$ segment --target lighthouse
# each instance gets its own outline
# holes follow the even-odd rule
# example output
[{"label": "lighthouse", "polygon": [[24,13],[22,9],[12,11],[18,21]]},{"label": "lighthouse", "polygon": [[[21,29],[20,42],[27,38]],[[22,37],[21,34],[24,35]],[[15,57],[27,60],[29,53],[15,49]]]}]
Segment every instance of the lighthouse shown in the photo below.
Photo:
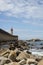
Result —
[{"label": "lighthouse", "polygon": [[13,36],[13,28],[11,28],[11,33]]}]

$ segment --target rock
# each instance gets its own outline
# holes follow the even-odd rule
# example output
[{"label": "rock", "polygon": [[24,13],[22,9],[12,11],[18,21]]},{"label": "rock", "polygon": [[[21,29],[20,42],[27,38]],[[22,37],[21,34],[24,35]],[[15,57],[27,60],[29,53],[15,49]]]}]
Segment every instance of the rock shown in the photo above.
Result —
[{"label": "rock", "polygon": [[43,61],[42,59],[39,63],[38,61],[38,65],[43,65]]},{"label": "rock", "polygon": [[26,64],[26,60],[24,59],[20,61],[19,64],[22,65]]},{"label": "rock", "polygon": [[9,58],[1,57],[0,58],[0,65],[3,65],[7,63],[7,64],[11,62],[12,62]]},{"label": "rock", "polygon": [[13,43],[10,43],[9,46],[9,50],[14,50],[15,48]]},{"label": "rock", "polygon": [[29,54],[33,54],[28,50],[24,50],[24,52],[28,53]]},{"label": "rock", "polygon": [[34,59],[38,62],[42,59],[39,58]]},{"label": "rock", "polygon": [[8,58],[9,54],[10,53],[8,53],[3,56],[7,58]]},{"label": "rock", "polygon": [[16,62],[12,62],[8,64],[3,64],[6,65],[20,65],[20,64]]},{"label": "rock", "polygon": [[38,63],[41,59],[42,60],[43,57],[41,56],[37,56],[39,55],[35,56],[35,59]]},{"label": "rock", "polygon": [[30,64],[37,65],[37,61],[36,63],[35,59],[27,59],[26,64]]},{"label": "rock", "polygon": [[8,57],[9,58],[14,62],[16,58],[16,56],[17,56],[15,51],[11,51]]},{"label": "rock", "polygon": [[10,50],[9,49],[7,50],[0,55],[3,56],[8,57],[10,53]]},{"label": "rock", "polygon": [[19,51],[17,47],[14,51],[17,52]]},{"label": "rock", "polygon": [[5,52],[6,52],[7,49],[2,49],[1,47],[0,51],[0,55]]},{"label": "rock", "polygon": [[17,56],[19,55],[21,51],[20,50],[19,51],[17,47],[14,51],[16,52]]},{"label": "rock", "polygon": [[16,59],[19,60],[30,58],[29,54],[28,54],[25,52],[21,52]]}]

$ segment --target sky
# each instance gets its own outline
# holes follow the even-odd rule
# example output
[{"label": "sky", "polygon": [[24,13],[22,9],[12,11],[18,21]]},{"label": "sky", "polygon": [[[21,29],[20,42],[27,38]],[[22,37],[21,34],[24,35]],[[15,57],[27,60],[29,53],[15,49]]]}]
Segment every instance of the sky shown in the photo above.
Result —
[{"label": "sky", "polygon": [[18,35],[19,37],[19,39],[27,40],[28,39],[36,38],[43,39],[43,0],[0,0],[0,29],[1,27],[4,31],[5,30],[10,33],[10,29],[13,28],[13,33],[14,35]]}]

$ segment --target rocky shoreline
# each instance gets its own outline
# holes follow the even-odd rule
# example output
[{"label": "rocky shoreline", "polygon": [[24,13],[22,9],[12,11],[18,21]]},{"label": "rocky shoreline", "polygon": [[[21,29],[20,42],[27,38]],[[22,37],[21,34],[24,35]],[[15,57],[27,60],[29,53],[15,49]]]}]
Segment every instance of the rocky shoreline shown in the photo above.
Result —
[{"label": "rocky shoreline", "polygon": [[[16,48],[12,47],[11,47],[7,49],[1,49],[0,52],[0,65],[43,65],[43,57],[39,56],[32,55],[31,51],[30,53],[29,51],[29,47],[25,44],[27,43],[23,43],[23,45],[21,41],[20,44],[15,47]],[[12,44],[12,46],[13,46],[13,45]],[[12,48],[13,48],[13,49],[12,50]]]}]

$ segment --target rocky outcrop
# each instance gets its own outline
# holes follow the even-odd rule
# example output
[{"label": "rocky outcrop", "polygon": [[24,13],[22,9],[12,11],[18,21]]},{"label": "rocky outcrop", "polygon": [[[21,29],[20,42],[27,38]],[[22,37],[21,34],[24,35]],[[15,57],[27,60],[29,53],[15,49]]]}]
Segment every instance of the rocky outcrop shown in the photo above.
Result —
[{"label": "rocky outcrop", "polygon": [[25,44],[21,43],[21,45],[20,45],[14,49],[12,51],[12,47],[10,51],[9,49],[0,54],[0,65],[43,65],[43,64],[40,63],[43,63],[43,60],[41,60],[41,57],[32,55],[31,51],[30,53],[29,50],[24,47],[27,47],[23,45]]}]

